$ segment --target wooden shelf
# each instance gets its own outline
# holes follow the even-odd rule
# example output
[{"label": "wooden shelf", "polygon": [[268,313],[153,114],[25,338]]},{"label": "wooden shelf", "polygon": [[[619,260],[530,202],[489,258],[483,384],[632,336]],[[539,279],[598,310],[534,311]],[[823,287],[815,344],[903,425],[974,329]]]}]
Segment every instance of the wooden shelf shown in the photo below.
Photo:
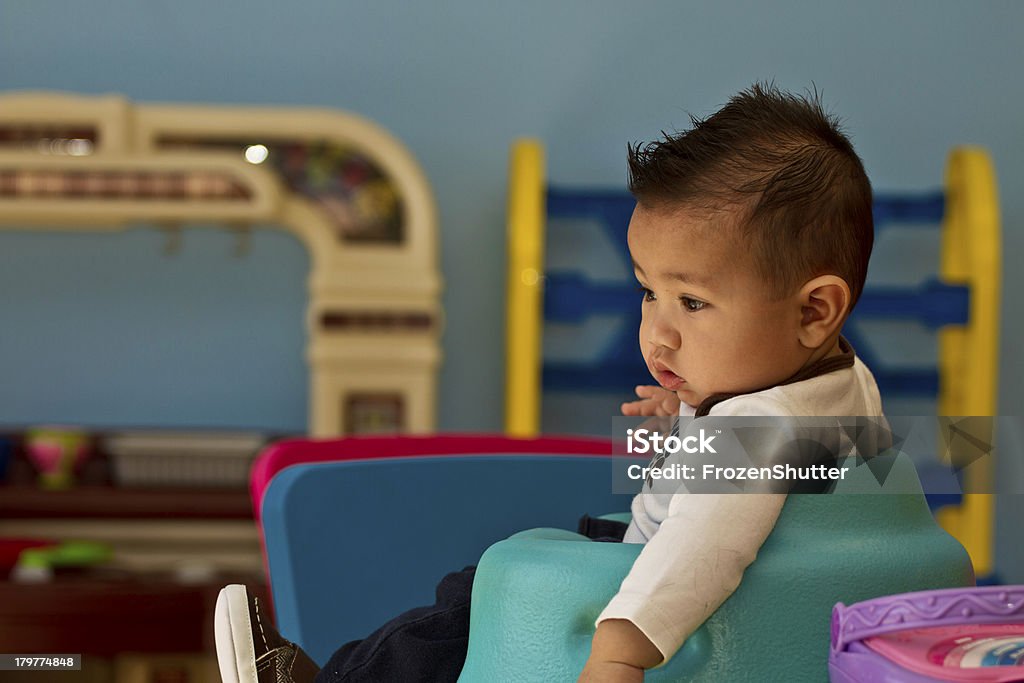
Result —
[{"label": "wooden shelf", "polygon": [[248,491],[244,489],[227,489],[129,488],[97,485],[81,486],[61,491],[46,491],[30,485],[0,485],[0,518],[17,519],[94,518],[143,519],[252,519],[252,506]]},{"label": "wooden shelf", "polygon": [[114,656],[126,652],[167,653],[213,652],[213,613],[218,591],[229,582],[246,583],[263,604],[268,604],[268,589],[258,577],[226,576],[213,582],[196,585],[176,583],[167,578],[123,578],[59,577],[50,583],[28,584],[0,581],[0,642],[11,652],[70,652],[104,656]]}]

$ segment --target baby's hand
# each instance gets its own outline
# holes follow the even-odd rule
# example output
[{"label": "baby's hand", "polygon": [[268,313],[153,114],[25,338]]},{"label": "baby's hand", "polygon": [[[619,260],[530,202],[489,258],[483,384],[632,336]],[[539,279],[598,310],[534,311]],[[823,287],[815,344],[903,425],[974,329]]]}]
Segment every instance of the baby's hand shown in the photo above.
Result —
[{"label": "baby's hand", "polygon": [[589,660],[586,665],[578,680],[578,683],[641,683],[644,679],[644,670],[624,663]]},{"label": "baby's hand", "polygon": [[658,665],[663,659],[662,654],[643,632],[629,621],[621,619],[608,619],[599,623],[592,639],[590,655],[577,683],[643,683],[645,669]]},{"label": "baby's hand", "polygon": [[659,386],[647,385],[639,385],[634,389],[639,400],[622,403],[621,408],[622,414],[626,416],[675,416],[679,414],[681,401],[676,394]]}]

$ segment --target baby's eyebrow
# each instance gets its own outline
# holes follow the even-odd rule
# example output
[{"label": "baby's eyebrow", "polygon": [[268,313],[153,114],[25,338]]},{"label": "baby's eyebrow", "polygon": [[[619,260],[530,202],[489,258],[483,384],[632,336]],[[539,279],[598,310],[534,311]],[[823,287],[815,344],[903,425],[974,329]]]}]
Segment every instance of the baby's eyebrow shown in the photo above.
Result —
[{"label": "baby's eyebrow", "polygon": [[712,283],[711,278],[691,273],[673,272],[665,274],[667,278],[680,281],[686,284],[703,287],[710,287]]},{"label": "baby's eyebrow", "polygon": [[[703,287],[710,287],[712,284],[712,278],[701,274],[678,272],[670,272],[663,275],[667,279],[676,280],[686,284]],[[644,271],[634,259],[632,263],[635,270],[641,275],[646,276]]]}]

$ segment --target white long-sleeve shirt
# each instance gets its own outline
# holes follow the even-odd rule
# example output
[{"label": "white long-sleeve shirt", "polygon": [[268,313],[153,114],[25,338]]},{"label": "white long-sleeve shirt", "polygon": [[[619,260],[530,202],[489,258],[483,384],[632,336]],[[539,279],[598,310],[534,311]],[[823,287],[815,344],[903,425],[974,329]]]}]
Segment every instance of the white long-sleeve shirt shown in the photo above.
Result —
[{"label": "white long-sleeve shirt", "polygon": [[[785,494],[651,493],[648,483],[632,502],[632,519],[623,542],[646,544],[617,593],[600,614],[597,623],[607,619],[625,619],[635,624],[657,648],[667,662],[686,640],[738,587],[744,573],[773,529],[785,501]],[[854,358],[852,366],[830,371],[797,381],[754,393],[729,398],[714,404],[706,414],[715,417],[748,416],[882,416],[881,401],[873,375],[859,359]],[[683,404],[680,415],[691,418],[696,410]]]}]

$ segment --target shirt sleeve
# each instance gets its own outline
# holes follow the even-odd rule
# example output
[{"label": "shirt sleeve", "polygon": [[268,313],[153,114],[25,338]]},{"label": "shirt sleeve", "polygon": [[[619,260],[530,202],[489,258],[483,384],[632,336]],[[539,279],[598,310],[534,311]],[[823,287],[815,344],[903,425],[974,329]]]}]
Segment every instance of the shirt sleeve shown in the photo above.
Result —
[{"label": "shirt sleeve", "polygon": [[785,501],[785,494],[682,494],[673,495],[669,508],[669,514],[643,549],[617,593],[597,618],[597,623],[609,619],[626,619],[641,630],[663,655],[663,663],[670,659],[686,640],[739,586],[744,571],[755,559],[758,551],[773,529]]}]

